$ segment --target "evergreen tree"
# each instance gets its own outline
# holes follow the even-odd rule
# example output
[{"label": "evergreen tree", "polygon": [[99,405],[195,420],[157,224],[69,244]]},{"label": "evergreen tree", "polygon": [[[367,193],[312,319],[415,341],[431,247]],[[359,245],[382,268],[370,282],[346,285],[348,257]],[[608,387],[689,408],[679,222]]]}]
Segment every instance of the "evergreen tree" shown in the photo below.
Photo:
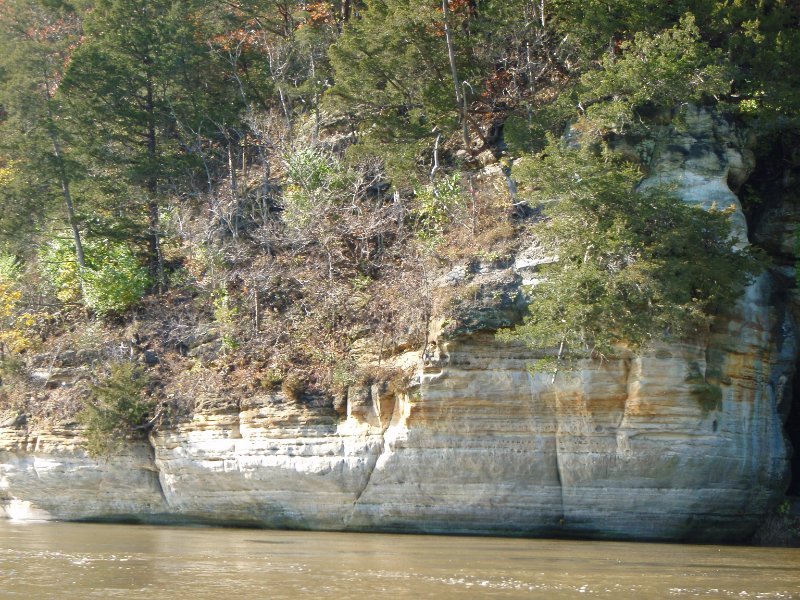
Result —
[{"label": "evergreen tree", "polygon": [[654,339],[676,339],[704,333],[714,315],[737,302],[744,286],[761,267],[757,253],[750,248],[735,251],[730,244],[731,226],[726,212],[705,210],[685,204],[666,189],[635,190],[642,175],[640,170],[611,155],[599,155],[592,149],[574,150],[552,140],[549,147],[519,173],[531,191],[530,198],[541,205],[545,217],[532,226],[532,232],[552,261],[541,266],[543,279],[530,289],[530,314],[523,325],[504,333],[504,337],[521,339],[535,349],[558,348],[557,356],[543,363],[557,369],[577,357],[614,357],[622,346],[635,354]]},{"label": "evergreen tree", "polygon": [[335,84],[329,93],[334,108],[341,103],[369,138],[365,142],[390,147],[399,169],[413,171],[420,149],[433,141],[437,131],[451,132],[458,128],[458,107],[455,100],[441,13],[434,2],[419,3],[406,0],[370,0],[361,20],[351,22],[338,42],[330,50],[331,61],[335,72]]},{"label": "evergreen tree", "polygon": [[[214,72],[203,36],[198,31],[202,18],[203,2],[178,2],[170,0],[99,0],[86,21],[86,39],[75,52],[66,74],[63,85],[83,148],[89,160],[114,177],[120,177],[142,201],[132,203],[135,221],[140,217],[135,213],[142,209],[147,223],[147,254],[153,280],[163,284],[163,261],[160,220],[161,199],[175,179],[197,162],[197,156],[190,151],[194,141],[181,136],[182,131],[200,131],[202,120],[221,121],[209,113],[217,107],[224,112],[231,97],[224,94],[220,97],[210,93],[202,76]],[[130,214],[131,205],[122,209]]]},{"label": "evergreen tree", "polygon": [[11,0],[2,6],[0,33],[0,67],[2,74],[0,98],[5,113],[0,137],[7,176],[0,184],[0,198],[6,241],[19,245],[21,232],[33,233],[29,227],[44,227],[69,228],[72,234],[74,259],[83,268],[84,262],[80,225],[73,200],[72,185],[76,172],[74,163],[69,160],[69,134],[64,124],[65,116],[63,107],[57,96],[65,65],[80,34],[80,19],[69,4],[58,2],[40,2],[36,0]]},{"label": "evergreen tree", "polygon": [[484,0],[480,2],[461,0],[422,3],[405,0],[375,0],[368,2],[361,18],[345,27],[342,37],[330,50],[336,81],[329,93],[331,107],[349,116],[362,133],[361,141],[365,151],[394,158],[400,170],[413,171],[424,152],[431,152],[437,138],[443,138],[451,149],[459,147],[474,155],[489,149],[498,152],[503,122],[517,110],[529,119],[532,108],[549,101],[571,71],[569,45],[556,38],[542,4],[528,0]]},{"label": "evergreen tree", "polygon": [[675,109],[683,103],[714,104],[730,93],[732,75],[730,67],[724,64],[720,49],[711,49],[701,38],[693,16],[688,15],[678,25],[653,35],[638,32],[631,41],[620,44],[621,56],[606,56],[598,69],[585,73],[577,87],[581,117],[575,125],[584,130],[593,130],[594,135],[613,130],[618,134],[647,122],[655,112]]}]

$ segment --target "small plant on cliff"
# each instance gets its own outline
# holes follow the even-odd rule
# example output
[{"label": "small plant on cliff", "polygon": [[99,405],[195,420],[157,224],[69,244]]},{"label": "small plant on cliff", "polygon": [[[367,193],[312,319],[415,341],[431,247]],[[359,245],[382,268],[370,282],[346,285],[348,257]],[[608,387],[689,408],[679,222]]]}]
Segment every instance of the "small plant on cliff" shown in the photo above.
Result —
[{"label": "small plant on cliff", "polygon": [[107,456],[119,450],[126,439],[143,435],[147,428],[148,420],[154,409],[154,401],[145,395],[148,380],[147,375],[141,367],[129,362],[122,362],[111,366],[109,374],[91,388],[91,395],[84,403],[84,408],[78,415],[78,421],[83,425],[87,451],[92,456]]},{"label": "small plant on cliff", "polygon": [[87,241],[84,245],[86,256],[86,266],[82,270],[75,260],[72,242],[66,238],[57,238],[42,247],[40,261],[46,275],[55,289],[56,297],[63,302],[76,303],[82,299],[86,306],[102,317],[123,313],[139,302],[150,284],[146,268],[140,265],[135,256],[125,244],[104,239]]},{"label": "small plant on cliff", "polygon": [[36,322],[36,316],[22,309],[23,295],[20,283],[22,275],[21,267],[15,256],[0,252],[0,362],[7,360],[7,353],[17,353],[25,351],[31,346],[33,334],[32,330]]},{"label": "small plant on cliff", "polygon": [[239,316],[239,312],[227,288],[223,286],[215,290],[212,295],[212,302],[214,310],[214,316],[215,320],[218,324],[222,340],[222,346],[225,352],[231,352],[235,350],[240,346],[236,336],[236,324]]},{"label": "small plant on cliff", "polygon": [[462,194],[460,176],[457,172],[440,178],[431,184],[416,190],[417,206],[414,212],[417,234],[423,241],[434,242],[439,241],[454,219],[454,215],[464,206],[465,202]]},{"label": "small plant on cliff", "polygon": [[500,333],[504,339],[519,339],[536,349],[556,348],[551,358],[540,361],[539,368],[556,368],[584,356],[599,358],[615,355],[622,346],[635,353],[653,339],[685,337],[704,330],[715,313],[733,305],[760,266],[760,259],[751,249],[735,250],[730,243],[731,228],[727,211],[707,211],[687,205],[664,189],[635,190],[642,173],[635,167],[609,156],[564,147],[552,141],[549,148],[529,164],[522,177],[533,190],[532,196],[541,203],[545,217],[532,226],[532,233],[554,258],[551,263],[540,266],[542,280],[530,289],[529,315],[522,326]]}]

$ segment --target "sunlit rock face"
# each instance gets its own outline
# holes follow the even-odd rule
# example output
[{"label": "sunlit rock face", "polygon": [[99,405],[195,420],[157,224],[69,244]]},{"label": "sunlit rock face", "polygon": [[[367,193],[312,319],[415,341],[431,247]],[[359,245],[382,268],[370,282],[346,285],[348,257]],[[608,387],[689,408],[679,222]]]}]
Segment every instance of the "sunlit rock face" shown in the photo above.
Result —
[{"label": "sunlit rock face", "polygon": [[16,519],[76,519],[134,518],[138,515],[151,515],[167,512],[153,462],[153,451],[148,443],[129,444],[113,457],[97,460],[89,458],[85,452],[79,430],[73,427],[43,429],[32,427],[21,418],[0,418],[0,517]]},{"label": "sunlit rock face", "polygon": [[[788,460],[780,414],[786,414],[797,351],[791,309],[776,300],[778,288],[771,274],[763,274],[704,338],[652,347],[641,357],[579,364],[575,371],[532,376],[527,369],[536,354],[523,346],[499,343],[493,331],[518,319],[524,302],[523,285],[534,281],[547,249],[523,249],[513,264],[476,269],[472,281],[493,301],[473,306],[459,323],[435,323],[426,349],[397,358],[416,369],[411,388],[398,394],[380,386],[352,388],[339,414],[327,405],[267,393],[224,408],[224,401],[201,402],[193,418],[152,435],[149,441],[107,461],[88,458],[71,429],[44,432],[12,419],[0,425],[0,511],[12,518],[109,518],[170,519],[298,528],[568,536],[671,540],[745,540],[787,486]],[[652,144],[636,150],[650,170],[644,185],[670,181],[687,202],[733,208],[739,245],[746,239],[746,225],[732,188],[745,180],[751,161],[742,135],[717,115],[690,107],[682,120],[664,128]]]},{"label": "sunlit rock face", "polygon": [[154,436],[155,462],[160,471],[165,498],[173,511],[188,518],[209,519],[282,527],[341,529],[346,525],[358,494],[366,485],[382,444],[380,429],[359,423],[353,418],[341,425],[332,417],[276,394],[252,399],[239,412],[220,414],[196,413],[192,421]]},{"label": "sunlit rock face", "polygon": [[739,244],[747,243],[747,225],[738,197],[734,194],[750,175],[755,165],[754,153],[748,148],[749,134],[736,129],[729,121],[713,111],[686,104],[669,124],[660,127],[652,138],[638,145],[636,150],[650,174],[641,185],[642,189],[655,185],[665,185],[689,204],[705,209],[732,210],[733,233]]}]

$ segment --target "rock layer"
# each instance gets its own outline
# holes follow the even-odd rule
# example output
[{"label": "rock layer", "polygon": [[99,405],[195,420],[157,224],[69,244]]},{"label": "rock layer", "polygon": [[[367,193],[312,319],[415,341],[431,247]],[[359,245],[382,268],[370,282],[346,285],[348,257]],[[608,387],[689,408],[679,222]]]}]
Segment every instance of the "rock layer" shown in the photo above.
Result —
[{"label": "rock layer", "polygon": [[79,430],[72,427],[38,429],[29,425],[24,418],[0,420],[0,516],[15,519],[61,519],[65,520],[137,518],[137,515],[154,515],[167,512],[150,445],[145,442],[127,445],[120,453],[107,460],[93,460],[87,456]]},{"label": "rock layer", "polygon": [[[555,379],[527,372],[535,353],[523,347],[498,342],[491,331],[517,310],[521,284],[535,280],[540,257],[536,249],[526,249],[511,267],[478,271],[475,281],[497,287],[501,306],[472,311],[463,326],[438,327],[424,351],[401,357],[417,366],[416,384],[396,396],[379,386],[350,389],[345,419],[277,395],[260,395],[227,410],[198,410],[191,420],[152,434],[150,440],[106,461],[87,457],[73,429],[39,431],[15,415],[0,424],[0,514],[12,518],[133,518],[141,520],[204,521],[295,528],[575,536],[670,540],[739,540],[747,537],[787,486],[788,452],[779,414],[786,414],[797,352],[790,308],[775,303],[773,276],[764,273],[703,339],[655,347],[640,357],[582,364]],[[701,109],[689,109],[683,120],[666,128],[648,151],[651,176],[643,184],[672,181],[688,203],[734,207],[739,243],[744,244],[746,225],[729,183],[740,184],[750,163],[742,138],[729,123]]]}]

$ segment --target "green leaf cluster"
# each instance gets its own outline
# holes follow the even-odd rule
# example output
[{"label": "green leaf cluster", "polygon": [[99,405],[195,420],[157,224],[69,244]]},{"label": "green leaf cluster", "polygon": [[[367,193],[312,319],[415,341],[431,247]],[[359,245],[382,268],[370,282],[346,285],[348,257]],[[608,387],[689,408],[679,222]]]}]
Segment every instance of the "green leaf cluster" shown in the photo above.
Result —
[{"label": "green leaf cluster", "polygon": [[745,286],[761,268],[757,253],[749,248],[738,250],[731,247],[729,218],[725,211],[707,211],[687,205],[664,188],[639,191],[635,188],[642,175],[638,169],[614,157],[571,148],[552,140],[546,151],[526,163],[521,176],[543,208],[544,217],[532,226],[532,233],[553,260],[541,266],[540,281],[530,289],[529,315],[522,326],[504,333],[505,339],[520,339],[534,348],[560,348],[560,358],[567,360],[583,356],[602,357],[614,356],[624,349],[635,353],[654,339],[677,339],[705,332],[713,316],[735,304]]},{"label": "green leaf cluster", "polygon": [[631,41],[622,43],[620,47],[621,55],[607,54],[599,68],[584,75],[580,81],[578,98],[580,107],[585,107],[584,116],[580,123],[584,129],[590,128],[596,132],[612,130],[619,133],[646,122],[658,111],[670,110],[684,103],[712,103],[730,92],[732,75],[730,66],[723,64],[721,51],[712,49],[701,39],[700,32],[692,16],[686,16],[676,26],[653,35],[638,31]]},{"label": "green leaf cluster", "polygon": [[69,239],[57,238],[42,246],[40,260],[45,274],[55,289],[56,295],[60,301],[75,303],[82,300],[86,306],[103,318],[124,313],[139,302],[147,290],[150,282],[146,268],[140,265],[136,257],[125,244],[105,239],[91,240],[85,244],[86,266],[82,270],[75,261],[73,248]]},{"label": "green leaf cluster", "polygon": [[454,173],[437,178],[431,183],[416,190],[416,207],[413,214],[416,224],[415,229],[418,235],[423,241],[434,242],[439,241],[451,223],[456,212],[465,205],[465,199],[462,193],[460,174]]},{"label": "green leaf cluster", "polygon": [[20,309],[23,297],[20,284],[22,277],[22,270],[20,262],[16,256],[0,251],[0,363],[8,359],[5,351],[21,352],[30,348],[31,340],[30,330],[35,322],[35,316]]},{"label": "green leaf cluster", "polygon": [[736,101],[745,114],[760,119],[760,127],[799,128],[800,99],[796,91],[800,85],[800,32],[797,3],[792,0],[726,0],[710,3],[705,20],[697,13],[703,36],[715,46],[722,48],[726,59],[733,68],[731,101]]},{"label": "green leaf cluster", "polygon": [[283,214],[284,222],[290,229],[301,230],[311,227],[333,209],[335,205],[340,205],[351,197],[349,190],[357,183],[357,175],[340,160],[329,152],[312,148],[304,148],[287,154],[284,158],[284,163],[288,184],[283,197]]},{"label": "green leaf cluster", "polygon": [[0,282],[13,283],[17,281],[21,275],[22,269],[19,258],[15,255],[6,252],[0,251]]},{"label": "green leaf cluster", "polygon": [[145,395],[148,377],[142,368],[130,362],[120,362],[112,365],[108,374],[96,385],[92,386],[90,397],[84,401],[83,409],[78,415],[78,420],[84,427],[83,435],[85,439],[88,453],[92,456],[107,456],[118,451],[127,439],[134,437],[141,436],[148,419],[154,409],[154,401]]},{"label": "green leaf cluster", "polygon": [[214,318],[218,325],[221,335],[223,347],[226,351],[232,351],[239,347],[235,332],[236,328],[235,326],[239,318],[239,309],[235,306],[234,301],[231,295],[225,287],[218,287],[212,294],[212,302]]},{"label": "green leaf cluster", "polygon": [[599,56],[614,50],[617,43],[629,40],[637,33],[653,35],[676,24],[687,12],[695,15],[699,21],[706,23],[715,6],[726,2],[710,2],[706,0],[671,0],[667,2],[660,0],[616,0],[612,3],[605,0],[552,0],[549,9],[554,26],[562,36],[569,36],[577,47],[577,52],[582,61],[594,61]]}]

